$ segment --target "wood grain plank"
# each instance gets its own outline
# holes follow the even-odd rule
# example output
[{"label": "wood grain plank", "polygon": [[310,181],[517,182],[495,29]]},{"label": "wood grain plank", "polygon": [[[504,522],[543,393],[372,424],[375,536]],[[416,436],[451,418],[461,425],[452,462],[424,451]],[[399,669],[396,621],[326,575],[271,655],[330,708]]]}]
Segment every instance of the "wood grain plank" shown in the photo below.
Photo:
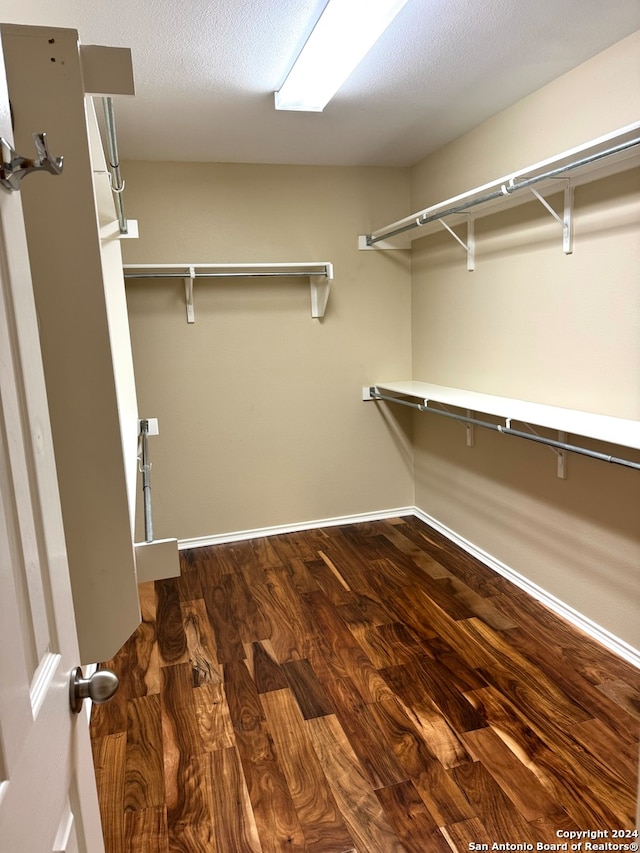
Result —
[{"label": "wood grain plank", "polygon": [[205,819],[207,807],[203,791],[198,788],[195,776],[198,758],[204,751],[196,716],[190,664],[162,667],[161,698],[161,711],[164,763],[165,790],[170,841],[173,846],[174,829],[182,827],[192,822],[196,824]]},{"label": "wood grain plank", "polygon": [[553,785],[549,774],[546,769],[549,747],[528,724],[527,718],[510,705],[497,690],[489,686],[467,693],[470,702],[481,709],[490,726],[512,751],[516,753],[522,765],[530,770],[546,790],[553,791]]},{"label": "wood grain plank", "polygon": [[[542,606],[539,619],[535,619],[520,607],[518,619],[523,627],[509,632],[509,643],[527,656],[535,659],[537,665],[551,678],[562,682],[563,690],[567,697],[581,706],[590,715],[598,718],[608,725],[612,725],[631,743],[637,742],[639,729],[638,719],[626,709],[604,698],[597,686],[603,679],[611,677],[611,672],[620,672],[620,666],[612,666],[608,674],[591,661],[583,663],[584,657],[576,651],[576,638],[566,631],[553,632],[556,619],[550,619]],[[499,608],[514,613],[512,606],[506,607],[504,595]],[[600,651],[596,644],[591,644],[596,659]],[[549,638],[557,637],[556,643]],[[565,640],[571,644],[564,646]],[[625,674],[629,674],[628,664]]]},{"label": "wood grain plank", "polygon": [[134,811],[126,811],[124,817],[124,846],[126,853],[169,853],[169,844],[167,822],[166,807],[162,805]]},{"label": "wood grain plank", "polygon": [[[372,704],[369,707],[376,719],[379,729],[384,734],[398,761],[406,773],[439,826],[443,826],[472,818],[474,814],[463,792],[453,782],[432,750],[428,739],[423,736],[419,720],[410,718],[399,701],[394,699]],[[465,755],[464,748],[460,744],[460,749]]]},{"label": "wood grain plank", "polygon": [[[597,689],[600,691],[628,714],[636,719],[640,723],[640,691],[634,688],[626,682],[618,679],[607,681],[597,685]],[[640,730],[640,724],[637,728]]]},{"label": "wood grain plank", "polygon": [[492,729],[485,728],[463,733],[462,737],[474,759],[481,762],[521,814],[528,822],[560,812],[562,808],[558,802],[550,796],[535,776],[506,745]]},{"label": "wood grain plank", "polygon": [[349,589],[345,581],[337,576],[324,559],[318,559],[313,561],[309,561],[305,564],[309,573],[316,583],[316,588],[324,592],[330,602],[335,605],[346,604],[352,600],[355,594]]},{"label": "wood grain plank", "polygon": [[594,826],[603,829],[618,823],[625,829],[633,823],[635,791],[621,781],[617,774],[613,773],[590,753],[583,749],[569,733],[562,730],[551,716],[544,726],[540,726],[536,715],[531,716],[517,706],[506,701],[498,691],[486,689],[477,692],[492,727],[513,751],[518,751],[522,761],[536,776],[549,793],[560,803],[578,826]]},{"label": "wood grain plank", "polygon": [[391,695],[389,688],[356,640],[346,624],[340,617],[337,611],[322,592],[303,595],[309,607],[320,634],[331,648],[331,656],[327,659],[328,669],[326,674],[319,672],[312,658],[312,663],[321,681],[346,677],[351,678],[364,700],[368,702],[377,701]]},{"label": "wood grain plank", "polygon": [[341,617],[350,628],[357,626],[379,626],[387,624],[392,624],[395,620],[394,613],[380,602],[368,596],[358,595],[346,604],[338,606],[336,609]]},{"label": "wood grain plank", "polygon": [[351,678],[341,678],[325,683],[330,693],[339,723],[359,761],[361,769],[373,789],[389,786],[407,780],[408,776],[396,759],[393,749],[386,738],[369,706],[363,701]]},{"label": "wood grain plank", "polygon": [[399,622],[394,622],[389,624],[371,625],[349,623],[349,628],[357,642],[371,661],[376,669],[381,669],[410,662],[418,656],[424,655],[427,649],[407,626]]},{"label": "wood grain plank", "polygon": [[234,661],[244,660],[245,654],[239,629],[236,623],[232,602],[228,596],[223,576],[216,585],[203,586],[203,593],[206,610],[214,633],[217,663],[222,664]]},{"label": "wood grain plank", "polygon": [[317,629],[304,596],[299,594],[295,587],[290,574],[286,568],[272,568],[267,571],[266,595],[259,590],[251,590],[259,601],[271,625],[271,641],[277,656],[278,662],[282,663],[288,660],[311,659],[310,655],[318,644]]},{"label": "wood grain plank", "polygon": [[383,535],[394,545],[396,549],[410,558],[424,573],[433,578],[450,577],[450,572],[443,563],[438,562],[420,546],[424,543],[417,544],[407,535],[408,529],[406,523],[396,524],[383,523]]},{"label": "wood grain plank", "polygon": [[[319,550],[318,554],[322,561],[328,569],[333,579],[345,593],[354,593],[348,582],[331,558],[322,550]],[[350,601],[351,596],[349,598]]]},{"label": "wood grain plank", "polygon": [[423,680],[416,676],[416,668],[406,665],[381,670],[381,674],[392,689],[395,696],[402,704],[407,714],[422,735],[429,748],[438,759],[444,768],[451,768],[471,760],[461,740],[449,724],[433,700]]},{"label": "wood grain plank", "polygon": [[439,661],[422,656],[405,665],[410,677],[415,678],[417,682],[423,685],[425,692],[453,730],[457,732],[466,732],[485,727],[487,722],[483,714],[468,701],[464,694],[467,684],[466,679],[458,682],[455,672],[440,665]]},{"label": "wood grain plank", "polygon": [[557,684],[537,665],[508,643],[503,634],[495,631],[477,618],[464,620],[460,627],[461,634],[475,647],[475,656],[480,659],[480,668],[484,677],[495,685],[499,685],[504,693],[508,695],[513,703],[527,709],[528,713],[536,713],[538,717],[546,719],[550,716],[557,722],[561,720],[563,725],[572,725],[590,718],[589,714],[580,706],[568,698]]},{"label": "wood grain plank", "polygon": [[494,572],[470,554],[457,546],[443,535],[415,517],[407,516],[405,520],[405,525],[402,529],[403,534],[418,544],[431,556],[436,560],[446,566],[449,572],[462,580],[471,588],[481,595],[490,597],[504,593],[510,594],[518,590],[512,583]]},{"label": "wood grain plank", "polygon": [[407,781],[395,785],[379,789],[375,792],[391,825],[409,853],[450,853],[449,845],[411,782]]},{"label": "wood grain plank", "polygon": [[361,565],[362,554],[347,540],[341,530],[332,531],[331,539],[320,552],[320,556],[343,584],[347,590],[363,595],[369,595],[375,592],[368,583],[366,573],[362,572]]},{"label": "wood grain plank", "polygon": [[406,586],[416,582],[422,582],[430,578],[430,574],[422,569],[409,554],[399,549],[386,536],[379,533],[372,536],[358,536],[352,526],[344,529],[343,537],[351,550],[359,556],[354,569],[359,569],[361,582],[366,582],[370,574],[374,577],[379,573],[371,573],[362,570],[368,565],[376,565],[380,562],[388,567],[384,576],[391,589],[397,585]]},{"label": "wood grain plank", "polygon": [[223,545],[211,545],[196,549],[198,558],[198,570],[203,590],[208,586],[217,585],[224,575],[236,573],[238,569],[236,557],[237,551],[235,547]]},{"label": "wood grain plank", "polygon": [[542,603],[520,591],[516,590],[513,594],[497,596],[494,600],[497,606],[532,636],[540,641],[540,650],[548,649],[554,658],[560,655],[568,662],[572,663],[575,670],[591,684],[596,685],[610,679],[622,679],[640,691],[640,671],[630,663],[615,655],[612,651],[593,641],[582,631],[559,616]]},{"label": "wood grain plank", "polygon": [[241,663],[232,663],[225,666],[225,688],[231,717],[234,727],[236,742],[263,850],[267,853],[284,849],[295,851],[304,851],[304,838],[284,775],[280,767],[258,693],[246,666]]},{"label": "wood grain plank", "polygon": [[215,840],[218,853],[263,853],[245,779],[237,748],[218,749],[210,754],[210,774],[214,817],[213,824]]},{"label": "wood grain plank", "polygon": [[[449,842],[451,849],[456,853],[460,851],[479,850],[490,850],[495,841],[489,834],[481,821],[477,818],[471,818],[471,819],[452,824],[442,828],[442,833]],[[483,849],[482,845],[487,845]]]},{"label": "wood grain plank", "polygon": [[210,682],[193,690],[194,710],[198,729],[202,742],[202,747],[205,752],[210,752],[235,746],[235,736],[223,683]]},{"label": "wood grain plank", "polygon": [[309,565],[314,560],[304,560],[299,557],[292,557],[288,562],[286,566],[289,572],[293,585],[297,591],[301,593],[317,591],[319,588],[318,583],[309,570]]},{"label": "wood grain plank", "polygon": [[210,776],[208,772],[208,758],[204,755],[191,755],[182,759],[180,769],[180,798],[179,807],[172,809],[168,806],[167,815],[169,850],[173,853],[217,853],[213,831],[212,790]]},{"label": "wood grain plank", "polygon": [[137,585],[141,611],[142,624],[146,626],[146,631],[144,640],[146,644],[146,652],[139,652],[139,658],[145,670],[144,677],[146,692],[143,696],[160,692],[160,670],[159,653],[156,633],[157,613],[156,602],[155,585],[152,581]]},{"label": "wood grain plank", "polygon": [[317,678],[308,660],[285,662],[282,667],[286,680],[294,695],[304,718],[309,719],[334,713],[335,709]]},{"label": "wood grain plank", "polygon": [[271,627],[269,621],[263,613],[257,600],[253,597],[244,577],[241,573],[226,574],[221,580],[220,586],[226,601],[226,605],[233,614],[234,624],[239,633],[242,643],[251,643],[269,638],[271,634]]},{"label": "wood grain plank", "polygon": [[349,831],[355,842],[356,849],[368,853],[403,853],[407,850],[397,837],[388,821],[380,804],[362,773],[358,760],[335,716],[324,716],[306,721],[315,752]]},{"label": "wood grain plank", "polygon": [[491,598],[483,597],[460,579],[453,576],[434,581],[435,586],[441,589],[445,596],[457,601],[472,615],[480,618],[494,629],[500,631],[518,627],[518,623],[504,614],[496,605]]},{"label": "wood grain plank", "polygon": [[202,586],[199,571],[186,571],[176,578],[179,598],[181,602],[187,602],[203,598]]},{"label": "wood grain plank", "polygon": [[325,777],[320,763],[313,748],[308,730],[295,699],[289,689],[262,695],[261,700],[279,758],[303,832],[306,853],[333,853],[353,848],[354,841],[349,832]]},{"label": "wood grain plank", "polygon": [[265,640],[249,644],[245,644],[246,664],[253,679],[259,694],[288,687],[288,682],[283,669],[277,662],[275,652],[270,640]]},{"label": "wood grain plank", "polygon": [[125,811],[143,810],[165,804],[165,795],[163,765],[163,748],[160,698],[158,693],[150,696],[133,699],[128,701],[128,719],[125,764],[125,786],[124,807]]},{"label": "wood grain plank", "polygon": [[633,785],[633,781],[638,775],[638,745],[621,740],[618,732],[613,730],[599,719],[592,719],[575,725],[571,729],[570,734],[580,746],[617,777],[620,784],[627,782]]},{"label": "wood grain plank", "polygon": [[302,561],[317,559],[317,551],[313,543],[313,537],[306,532],[302,532],[293,532],[277,535],[270,537],[270,543],[281,561],[282,565],[288,565],[291,560],[298,559]]},{"label": "wood grain plank", "polygon": [[393,611],[396,617],[396,621],[403,623],[411,628],[420,639],[428,640],[436,637],[446,642],[452,649],[458,653],[468,666],[475,668],[480,662],[474,654],[474,647],[460,635],[460,623],[450,616],[424,593],[421,586],[411,586],[394,591],[388,605]]},{"label": "wood grain plank", "polygon": [[183,626],[177,585],[174,579],[155,581],[156,600],[157,640],[161,666],[168,666],[188,661],[188,650]]},{"label": "wood grain plank", "polygon": [[123,731],[113,734],[92,739],[92,750],[106,853],[126,853],[124,842],[124,801],[125,781],[126,735]]},{"label": "wood grain plank", "polygon": [[282,567],[283,563],[279,555],[273,547],[273,537],[259,537],[233,543],[230,547],[238,570],[242,572],[249,584],[264,582],[264,571],[269,568]]},{"label": "wood grain plank", "polygon": [[216,642],[203,598],[198,600],[181,601],[181,613],[191,669],[193,686],[197,687],[210,682],[221,683],[223,679],[222,668],[218,661]]},{"label": "wood grain plank", "polygon": [[500,843],[511,842],[509,843],[532,844],[534,849],[539,839],[531,826],[522,816],[482,764],[478,762],[464,764],[452,769],[451,774],[458,786],[462,789],[493,842]]}]

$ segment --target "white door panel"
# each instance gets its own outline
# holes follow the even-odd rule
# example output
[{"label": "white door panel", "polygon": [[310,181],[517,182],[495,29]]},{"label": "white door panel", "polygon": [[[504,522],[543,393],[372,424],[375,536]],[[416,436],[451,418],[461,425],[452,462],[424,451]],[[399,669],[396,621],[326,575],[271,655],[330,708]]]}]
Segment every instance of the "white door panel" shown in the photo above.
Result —
[{"label": "white door panel", "polygon": [[[69,701],[69,672],[79,663],[79,655],[38,332],[30,275],[20,194],[0,189],[0,853],[45,853],[50,850],[71,853],[104,853],[86,714],[72,714]],[[0,61],[0,136],[12,140],[4,67]],[[26,180],[39,180],[37,173]]]}]

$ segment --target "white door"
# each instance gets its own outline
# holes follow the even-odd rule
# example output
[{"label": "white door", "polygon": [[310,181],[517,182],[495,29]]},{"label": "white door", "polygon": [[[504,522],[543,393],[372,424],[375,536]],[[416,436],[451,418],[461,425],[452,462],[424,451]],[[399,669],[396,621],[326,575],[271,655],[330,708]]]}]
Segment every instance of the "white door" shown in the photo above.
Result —
[{"label": "white door", "polygon": [[[91,755],[86,712],[72,713],[69,700],[69,677],[79,658],[57,482],[20,197],[0,188],[0,853],[45,853],[49,851],[99,853],[104,850]],[[0,53],[0,136],[12,141],[11,125],[3,61]],[[55,180],[50,176],[31,174],[25,180]]]}]

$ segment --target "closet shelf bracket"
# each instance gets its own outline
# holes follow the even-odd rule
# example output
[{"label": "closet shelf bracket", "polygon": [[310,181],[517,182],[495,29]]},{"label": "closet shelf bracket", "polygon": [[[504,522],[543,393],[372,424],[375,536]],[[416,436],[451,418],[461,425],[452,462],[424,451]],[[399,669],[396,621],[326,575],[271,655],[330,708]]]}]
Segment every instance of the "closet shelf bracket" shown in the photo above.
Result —
[{"label": "closet shelf bracket", "polygon": [[466,252],[467,256],[467,270],[470,272],[475,270],[475,248],[474,219],[468,215],[467,220],[467,239],[466,244],[459,236],[443,219],[438,220],[439,222],[463,248]]},{"label": "closet shelf bracket", "polygon": [[572,254],[573,250],[573,200],[574,196],[573,187],[569,181],[566,181],[564,192],[564,209],[562,217],[556,212],[546,200],[534,187],[530,187],[531,191],[557,222],[561,225],[563,237],[562,242],[564,254]]},{"label": "closet shelf bracket", "polygon": [[189,277],[185,277],[184,281],[185,291],[185,299],[187,323],[192,324],[195,322],[195,318],[193,296],[193,290],[195,275],[195,271],[194,267],[189,267]]},{"label": "closet shelf bracket", "polygon": [[[528,422],[522,422],[526,429],[548,447],[557,457],[557,477],[564,480],[567,480],[567,450],[563,447],[567,445],[567,433],[564,431],[558,431],[557,436],[557,443],[553,445],[547,444],[540,434]],[[506,419],[507,428],[511,428],[511,424],[510,419]]]},{"label": "closet shelf bracket", "polygon": [[333,264],[329,262],[302,262],[304,263],[226,264],[177,264],[173,265],[155,264],[143,264],[125,265],[123,269],[125,279],[182,279],[184,283],[187,323],[191,324],[195,323],[194,290],[195,279],[218,279],[268,277],[281,278],[285,277],[306,278],[310,286],[311,308],[311,317],[320,319],[324,317],[328,301],[331,281],[333,280]]}]

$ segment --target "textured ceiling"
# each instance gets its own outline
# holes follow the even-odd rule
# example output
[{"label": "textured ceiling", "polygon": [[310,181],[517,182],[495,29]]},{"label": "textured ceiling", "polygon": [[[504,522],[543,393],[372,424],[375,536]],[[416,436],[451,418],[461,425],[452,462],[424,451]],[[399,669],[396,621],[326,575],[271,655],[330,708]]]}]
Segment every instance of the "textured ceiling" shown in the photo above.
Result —
[{"label": "textured ceiling", "polygon": [[76,28],[83,42],[132,48],[137,97],[115,101],[121,159],[272,163],[406,166],[640,28],[640,0],[411,0],[322,114],[275,112],[272,99],[327,0],[90,0],[2,0],[2,21]]}]

